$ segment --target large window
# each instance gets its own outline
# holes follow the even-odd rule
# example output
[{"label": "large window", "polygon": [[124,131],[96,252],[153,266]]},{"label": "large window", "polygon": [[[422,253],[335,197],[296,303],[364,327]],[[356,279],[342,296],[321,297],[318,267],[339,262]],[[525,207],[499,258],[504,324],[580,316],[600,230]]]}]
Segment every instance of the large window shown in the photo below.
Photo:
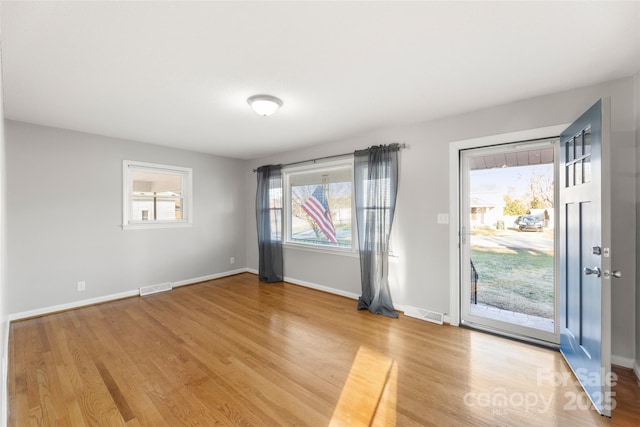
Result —
[{"label": "large window", "polygon": [[192,170],[188,168],[131,161],[125,160],[123,164],[123,229],[142,228],[188,226],[192,224],[191,206],[191,192]]},{"label": "large window", "polygon": [[284,172],[285,176],[285,192],[287,208],[286,225],[286,243],[306,245],[322,248],[352,248],[353,225],[352,210],[353,199],[352,194],[352,160],[330,164],[329,165],[290,169]]}]

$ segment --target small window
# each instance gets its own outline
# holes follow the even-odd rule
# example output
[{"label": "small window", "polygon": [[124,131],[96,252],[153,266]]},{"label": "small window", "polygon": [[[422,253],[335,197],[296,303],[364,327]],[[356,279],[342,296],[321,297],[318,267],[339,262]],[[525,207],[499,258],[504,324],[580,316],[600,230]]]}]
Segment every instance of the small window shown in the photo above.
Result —
[{"label": "small window", "polygon": [[124,160],[123,165],[123,229],[132,229],[192,226],[191,201],[192,169],[174,166],[147,163]]},{"label": "small window", "polygon": [[286,243],[303,245],[319,248],[337,248],[352,249],[353,224],[352,209],[353,200],[352,187],[353,172],[352,161],[343,162],[321,167],[316,166],[297,168],[285,172],[285,202],[287,207],[286,224]]}]

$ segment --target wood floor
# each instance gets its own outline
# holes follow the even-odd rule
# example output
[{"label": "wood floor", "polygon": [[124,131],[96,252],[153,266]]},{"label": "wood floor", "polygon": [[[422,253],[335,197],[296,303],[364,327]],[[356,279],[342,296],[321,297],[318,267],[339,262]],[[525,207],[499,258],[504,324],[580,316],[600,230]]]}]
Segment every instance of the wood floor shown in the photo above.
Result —
[{"label": "wood floor", "polygon": [[13,323],[10,332],[9,391],[9,426],[118,426],[240,425],[245,426],[305,425],[490,426],[499,425],[530,426],[640,425],[640,391],[630,370],[617,369],[616,404],[612,419],[602,417],[589,407],[558,352],[460,328],[432,324],[404,316],[392,319],[356,310],[356,301],[289,284],[260,284],[254,274],[243,274],[140,298],[136,297]]}]

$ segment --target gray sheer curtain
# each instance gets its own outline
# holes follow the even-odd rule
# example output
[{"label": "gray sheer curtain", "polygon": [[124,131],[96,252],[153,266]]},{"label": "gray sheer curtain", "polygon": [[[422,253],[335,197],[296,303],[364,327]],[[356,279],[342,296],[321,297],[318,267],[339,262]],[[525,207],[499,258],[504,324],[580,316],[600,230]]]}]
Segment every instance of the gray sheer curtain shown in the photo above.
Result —
[{"label": "gray sheer curtain", "polygon": [[394,317],[399,317],[394,310],[388,283],[388,262],[390,233],[393,222],[398,184],[398,152],[400,148],[398,144],[392,144],[385,146],[375,146],[354,153],[354,164],[356,212],[360,258],[362,294],[358,302],[358,310],[367,309],[373,313]]},{"label": "gray sheer curtain", "polygon": [[283,260],[282,237],[283,222],[282,207],[282,180],[281,165],[270,165],[257,168],[256,217],[257,221],[259,254],[259,280],[263,282],[278,282],[283,280]]}]

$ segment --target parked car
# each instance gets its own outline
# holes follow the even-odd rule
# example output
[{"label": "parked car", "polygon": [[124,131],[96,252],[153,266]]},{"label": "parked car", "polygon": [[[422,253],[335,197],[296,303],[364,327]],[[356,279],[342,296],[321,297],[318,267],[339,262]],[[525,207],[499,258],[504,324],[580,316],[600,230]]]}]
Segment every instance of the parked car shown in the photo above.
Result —
[{"label": "parked car", "polygon": [[543,232],[543,220],[538,217],[530,215],[524,215],[516,218],[514,225],[521,231],[534,231]]}]

